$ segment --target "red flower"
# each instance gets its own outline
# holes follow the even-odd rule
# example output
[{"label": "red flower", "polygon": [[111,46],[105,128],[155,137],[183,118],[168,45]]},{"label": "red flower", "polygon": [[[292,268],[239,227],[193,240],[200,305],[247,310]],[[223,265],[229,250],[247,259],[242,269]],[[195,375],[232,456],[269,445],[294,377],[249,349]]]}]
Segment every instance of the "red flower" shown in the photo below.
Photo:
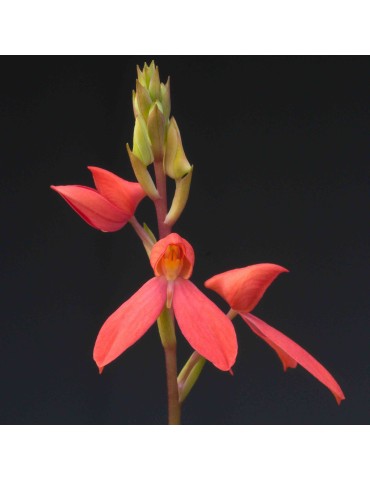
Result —
[{"label": "red flower", "polygon": [[228,271],[213,277],[205,282],[205,286],[215,291],[225,299],[233,310],[240,314],[243,319],[256,335],[260,337],[275,350],[281,360],[285,371],[289,367],[294,368],[299,364],[327,387],[333,394],[339,404],[345,397],[339,385],[328,371],[314,358],[305,350],[285,335],[250,313],[260,300],[268,287],[280,273],[288,271],[284,268],[273,264],[259,264]]},{"label": "red flower", "polygon": [[93,356],[100,370],[106,365],[113,361],[140,338],[158,318],[165,305],[169,308],[173,306],[174,313],[182,333],[194,349],[220,369],[227,371],[234,364],[237,352],[237,342],[234,328],[230,319],[189,280],[193,269],[194,259],[194,251],[190,244],[176,233],[172,233],[155,244],[151,252],[150,261],[154,271],[155,277],[146,282],[134,295],[122,305],[106,320],[99,333],[96,341]]},{"label": "red flower", "polygon": [[122,228],[130,219],[133,216],[138,204],[144,198],[145,193],[139,183],[127,181],[108,171],[97,167],[88,167],[92,173],[96,189],[77,185],[55,186],[51,186],[52,189],[58,192],[75,211],[91,226],[105,232],[113,232]]}]

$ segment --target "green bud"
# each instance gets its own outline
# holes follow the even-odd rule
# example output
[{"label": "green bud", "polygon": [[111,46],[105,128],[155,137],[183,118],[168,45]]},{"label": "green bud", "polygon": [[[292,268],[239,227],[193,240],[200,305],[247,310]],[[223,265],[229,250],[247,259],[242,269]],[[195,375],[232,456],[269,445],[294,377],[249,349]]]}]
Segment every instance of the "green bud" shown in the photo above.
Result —
[{"label": "green bud", "polygon": [[159,199],[159,195],[151,176],[146,167],[142,162],[131,150],[128,144],[126,144],[127,151],[137,180],[140,184],[144,190],[147,195],[153,200]]},{"label": "green bud", "polygon": [[163,109],[163,113],[165,117],[166,120],[168,120],[170,115],[171,108],[170,91],[170,78],[169,76],[167,82],[165,85],[161,82],[161,101]]},{"label": "green bud", "polygon": [[142,162],[146,167],[153,162],[153,155],[151,147],[151,142],[149,136],[147,127],[143,117],[140,115],[136,117],[134,130],[133,141],[133,152]]},{"label": "green bud", "polygon": [[149,66],[145,63],[144,62],[144,66],[142,72],[138,66],[137,67],[137,73],[138,79],[140,83],[144,88],[148,89],[149,87],[150,81],[152,77],[155,70],[155,64],[153,60]]},{"label": "green bud", "polygon": [[186,205],[189,195],[193,169],[191,165],[191,169],[187,175],[180,179],[176,181],[176,185],[175,194],[172,202],[171,207],[165,219],[164,223],[168,225],[173,226],[178,219],[182,213]]},{"label": "green bud", "polygon": [[152,102],[148,90],[142,86],[140,82],[136,79],[136,91],[134,107],[134,113],[136,118],[140,113],[144,119],[147,120],[148,115]]},{"label": "green bud", "polygon": [[148,132],[149,136],[152,146],[152,150],[154,157],[154,161],[163,161],[164,148],[165,126],[165,118],[161,110],[162,106],[157,101],[150,110],[147,121]]},{"label": "green bud", "polygon": [[166,149],[164,161],[164,166],[166,174],[175,180],[180,179],[189,172],[192,168],[186,157],[182,144],[180,133],[175,119],[172,117],[170,121],[167,134]]},{"label": "green bud", "polygon": [[133,90],[132,93],[132,102],[135,119],[139,114],[140,116],[140,112],[137,101],[136,94],[135,90]]},{"label": "green bud", "polygon": [[146,63],[145,62],[143,70],[140,70],[139,66],[137,64],[137,78],[140,83],[143,87],[147,87],[146,82],[144,70],[146,65]]},{"label": "green bud", "polygon": [[[159,70],[157,66],[155,68],[149,82],[149,92],[151,97],[153,101],[160,100],[161,89],[160,84]],[[154,66],[154,62],[152,62],[153,64]]]}]

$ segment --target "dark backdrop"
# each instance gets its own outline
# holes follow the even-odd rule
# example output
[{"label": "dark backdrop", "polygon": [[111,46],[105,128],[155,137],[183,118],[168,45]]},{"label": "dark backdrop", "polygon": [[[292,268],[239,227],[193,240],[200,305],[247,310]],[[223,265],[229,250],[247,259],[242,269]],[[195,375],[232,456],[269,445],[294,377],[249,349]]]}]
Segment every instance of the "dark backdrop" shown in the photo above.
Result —
[{"label": "dark backdrop", "polygon": [[[166,397],[163,355],[155,326],[100,376],[91,356],[96,335],[105,318],[152,276],[144,251],[129,226],[114,234],[104,234],[89,227],[49,188],[49,184],[92,184],[86,165],[102,166],[128,179],[134,180],[124,145],[132,142],[133,120],[130,94],[135,85],[136,65],[156,58],[163,79],[171,75],[173,113],[179,123],[187,156],[195,166],[190,200],[176,230],[193,244],[197,256],[193,280],[200,288],[207,278],[224,270],[261,262],[279,263],[291,270],[273,284],[254,312],[305,347],[334,374],[348,398],[338,407],[330,392],[300,367],[284,373],[275,353],[238,318],[235,322],[240,349],[233,377],[208,365],[183,410],[183,423],[228,424],[333,424],[368,423],[370,405],[368,266],[369,259],[368,176],[370,116],[369,107],[369,58],[291,57],[147,57],[27,57],[3,58],[0,95],[2,124],[0,145],[1,171],[1,252],[0,421],[4,423],[143,424],[166,423]],[[140,206],[136,216],[154,226],[153,206],[146,200]],[[182,364],[191,350],[179,333],[179,356]],[[211,292],[209,296],[225,309],[227,305]]]}]

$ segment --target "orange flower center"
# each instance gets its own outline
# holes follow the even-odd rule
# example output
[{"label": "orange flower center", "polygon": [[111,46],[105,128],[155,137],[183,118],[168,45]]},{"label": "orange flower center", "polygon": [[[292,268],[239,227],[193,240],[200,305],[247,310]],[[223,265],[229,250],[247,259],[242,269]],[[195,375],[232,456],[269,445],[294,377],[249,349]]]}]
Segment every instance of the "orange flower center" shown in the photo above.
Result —
[{"label": "orange flower center", "polygon": [[168,281],[172,281],[176,279],[180,274],[183,267],[184,261],[184,253],[182,248],[178,245],[171,244],[167,246],[167,247],[160,261],[160,269],[163,275],[165,275]]}]

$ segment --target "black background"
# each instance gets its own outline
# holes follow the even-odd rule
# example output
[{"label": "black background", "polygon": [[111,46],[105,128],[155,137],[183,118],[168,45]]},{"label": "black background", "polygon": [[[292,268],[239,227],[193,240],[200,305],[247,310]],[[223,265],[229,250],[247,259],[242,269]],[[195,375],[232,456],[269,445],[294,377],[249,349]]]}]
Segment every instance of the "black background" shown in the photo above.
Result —
[{"label": "black background", "polygon": [[[368,174],[370,117],[369,106],[369,58],[360,57],[135,57],[34,57],[3,59],[1,86],[1,253],[0,422],[15,424],[149,424],[166,422],[166,393],[163,355],[155,325],[142,339],[99,375],[92,359],[94,341],[103,321],[153,274],[141,245],[129,226],[114,234],[104,234],[86,225],[49,187],[51,183],[93,185],[86,165],[102,166],[125,178],[135,180],[123,145],[132,141],[133,123],[131,92],[135,85],[136,65],[154,58],[159,64],[162,80],[171,75],[172,112],[179,124],[187,157],[195,165],[190,201],[175,230],[191,242],[197,254],[193,280],[200,288],[206,279],[225,270],[261,262],[279,263],[290,270],[272,285],[254,313],[298,342],[324,364],[339,382],[347,398],[339,408],[329,391],[300,367],[284,373],[275,353],[238,318],[235,322],[240,347],[233,377],[208,364],[182,411],[184,424],[368,424],[370,393],[368,270],[369,257]],[[138,207],[137,218],[155,227],[154,211],[148,199]],[[179,331],[179,360],[182,365],[191,351]],[[208,295],[226,310],[226,304],[210,291]]]}]

